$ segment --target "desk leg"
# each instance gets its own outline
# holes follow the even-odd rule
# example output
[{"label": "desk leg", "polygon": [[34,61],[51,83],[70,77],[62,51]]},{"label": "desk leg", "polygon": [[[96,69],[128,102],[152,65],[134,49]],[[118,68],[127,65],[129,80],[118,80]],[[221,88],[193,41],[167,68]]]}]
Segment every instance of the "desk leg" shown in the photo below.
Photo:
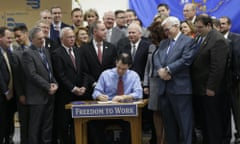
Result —
[{"label": "desk leg", "polygon": [[88,134],[87,125],[88,120],[84,120],[82,124],[84,125],[82,125],[83,127],[82,126],[83,130],[82,128],[83,135],[82,139],[83,138],[82,142],[83,140],[83,144],[87,144],[88,137],[87,132]]},{"label": "desk leg", "polygon": [[131,135],[131,143],[134,144],[142,144],[142,130],[141,123],[141,119],[138,118],[140,117],[132,117],[134,118],[130,118]]},{"label": "desk leg", "polygon": [[74,122],[75,136],[76,144],[83,144],[82,139],[83,141],[83,122],[80,118],[76,118],[75,117]]}]

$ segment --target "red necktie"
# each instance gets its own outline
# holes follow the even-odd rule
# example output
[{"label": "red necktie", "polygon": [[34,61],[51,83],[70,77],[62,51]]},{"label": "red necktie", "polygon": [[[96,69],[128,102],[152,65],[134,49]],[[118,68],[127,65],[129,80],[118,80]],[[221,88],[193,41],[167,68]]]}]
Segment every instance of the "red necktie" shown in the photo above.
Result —
[{"label": "red necktie", "polygon": [[117,91],[117,95],[123,95],[124,93],[124,87],[121,75],[118,80]]},{"label": "red necktie", "polygon": [[72,48],[69,48],[69,54],[75,69],[77,69],[75,61],[75,58],[72,53]]},{"label": "red necktie", "polygon": [[101,47],[101,43],[97,43],[98,53],[98,59],[101,64],[102,62],[102,54]]}]

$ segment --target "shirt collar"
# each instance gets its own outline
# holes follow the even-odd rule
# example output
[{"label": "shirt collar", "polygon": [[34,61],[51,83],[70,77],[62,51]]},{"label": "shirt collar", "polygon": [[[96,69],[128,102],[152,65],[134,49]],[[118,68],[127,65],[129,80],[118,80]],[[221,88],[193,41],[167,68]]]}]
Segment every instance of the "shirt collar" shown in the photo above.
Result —
[{"label": "shirt collar", "polygon": [[172,39],[176,42],[181,34],[181,32],[177,32],[179,33]]},{"label": "shirt collar", "polygon": [[[96,48],[97,47],[97,43],[95,39],[93,39],[93,44]],[[103,44],[103,41],[100,42],[102,47]]]},{"label": "shirt collar", "polygon": [[[62,45],[66,51],[68,54],[69,52],[69,48],[63,44]],[[72,50],[74,49],[72,48],[71,46]]]},{"label": "shirt collar", "polygon": [[228,39],[229,33],[229,31],[225,33],[224,36],[225,39]]},{"label": "shirt collar", "polygon": [[[112,72],[113,71],[115,76],[118,77],[119,77],[118,73],[117,72],[117,68],[115,67],[116,68],[112,68]],[[128,68],[122,77],[123,78],[125,78],[127,74],[129,71],[129,70]]]},{"label": "shirt collar", "polygon": [[59,24],[55,24],[53,21],[52,25],[53,23],[53,27],[59,26],[57,27],[61,28],[61,24],[62,22],[57,23]]},{"label": "shirt collar", "polygon": [[134,44],[136,49],[137,47],[138,49],[138,46],[141,40],[141,37],[136,43],[132,43],[131,41],[131,46],[132,48]]}]

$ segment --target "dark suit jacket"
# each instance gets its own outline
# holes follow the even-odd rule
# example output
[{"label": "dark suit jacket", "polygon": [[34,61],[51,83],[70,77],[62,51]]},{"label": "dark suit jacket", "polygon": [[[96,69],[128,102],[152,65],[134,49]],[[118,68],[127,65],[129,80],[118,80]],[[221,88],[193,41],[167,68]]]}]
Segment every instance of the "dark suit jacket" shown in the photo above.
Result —
[{"label": "dark suit jacket", "polygon": [[[140,78],[143,82],[144,77],[144,73],[147,60],[148,54],[148,49],[151,43],[143,39],[142,38],[138,46],[135,56],[134,61],[131,67],[131,69],[138,73],[140,77]],[[127,54],[131,55],[131,45],[129,40],[127,40],[121,44],[120,43],[118,49],[119,51],[117,52],[122,53],[129,53]]]},{"label": "dark suit jacket", "polygon": [[[50,27],[50,39],[59,44],[60,46],[61,43],[59,37],[59,31],[56,31],[54,28],[53,24],[51,24]],[[70,27],[70,26],[62,22],[61,25],[60,29],[64,28],[65,27]]]},{"label": "dark suit jacket", "polygon": [[217,95],[221,89],[221,84],[223,84],[226,62],[229,50],[227,42],[221,33],[220,33],[215,30],[211,30],[208,34],[207,36],[200,47],[195,57],[195,59],[191,67],[192,78],[193,86],[193,93],[197,95],[205,95],[206,93],[206,89],[214,90]]},{"label": "dark suit jacket", "polygon": [[16,93],[16,95],[17,97],[22,96],[24,95],[25,97],[25,84],[22,83],[25,81],[25,75],[23,65],[24,65],[22,59],[23,52],[27,50],[29,48],[25,48],[24,50],[20,47],[19,47],[15,49],[14,54],[16,55],[18,63],[18,67],[16,68],[19,68],[15,71],[17,71],[17,75],[18,75],[14,80],[15,87]]},{"label": "dark suit jacket", "polygon": [[60,47],[59,43],[56,42],[48,38],[45,38],[45,48],[49,51],[50,55],[52,55],[56,49]]},{"label": "dark suit jacket", "polygon": [[160,80],[158,85],[159,87],[159,94],[162,95],[166,92],[172,94],[177,94],[175,95],[184,94],[191,94],[192,92],[191,82],[190,75],[190,66],[192,62],[194,49],[193,48],[193,40],[183,34],[181,34],[175,43],[174,47],[172,47],[172,50],[168,53],[168,57],[166,58],[167,49],[168,49],[170,43],[170,39],[162,40],[158,49],[154,56],[154,77],[159,77],[157,72],[160,68],[169,67],[171,74],[172,79],[168,81]]},{"label": "dark suit jacket", "polygon": [[231,57],[233,77],[235,79],[239,78],[240,80],[240,36],[239,34],[230,32],[228,36],[229,41],[230,39],[231,53],[230,52]]},{"label": "dark suit jacket", "polygon": [[[46,67],[42,61],[38,48],[37,48],[33,45],[31,45],[28,50],[23,53],[23,61],[26,78],[26,100],[27,104],[38,105],[47,103],[50,97],[52,98],[54,96],[50,96],[48,93],[50,87],[50,83],[56,83],[56,81],[53,75],[52,74],[52,78],[50,81],[49,74],[49,73]],[[44,49],[51,73],[53,74],[51,61],[49,52],[45,49]]]},{"label": "dark suit jacket", "polygon": [[[6,101],[5,91],[6,93],[8,90],[8,85],[10,78],[10,74],[6,63],[1,51],[0,52],[0,102],[2,102]],[[19,63],[17,59],[16,55],[9,51],[7,51],[8,59],[11,67],[13,80],[13,87],[14,95],[16,94],[15,91],[15,81],[14,81],[17,77],[18,79],[18,69]]]},{"label": "dark suit jacket", "polygon": [[59,89],[57,94],[61,97],[65,104],[69,102],[74,100],[89,99],[89,97],[85,96],[86,97],[80,96],[76,96],[71,92],[74,87],[74,86],[81,87],[83,86],[87,88],[89,81],[89,79],[86,71],[86,67],[84,62],[82,50],[78,48],[74,48],[73,51],[75,56],[75,60],[77,69],[75,69],[71,59],[64,47],[59,47],[54,53],[52,59],[53,61],[54,73],[59,84]]},{"label": "dark suit jacket", "polygon": [[103,43],[102,63],[99,62],[98,57],[93,44],[93,41],[90,41],[90,42],[86,44],[79,48],[82,49],[83,49],[84,57],[86,64],[88,68],[89,75],[91,76],[91,84],[92,84],[97,81],[100,75],[104,70],[115,67],[115,65],[116,55],[117,55],[115,47],[111,44],[105,41]]}]

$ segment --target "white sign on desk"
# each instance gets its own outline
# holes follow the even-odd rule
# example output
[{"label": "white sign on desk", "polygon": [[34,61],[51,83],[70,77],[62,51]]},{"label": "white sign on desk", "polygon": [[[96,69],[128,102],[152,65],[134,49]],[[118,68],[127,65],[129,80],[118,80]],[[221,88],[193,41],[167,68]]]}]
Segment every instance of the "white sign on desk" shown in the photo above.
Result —
[{"label": "white sign on desk", "polygon": [[93,117],[113,117],[138,116],[138,113],[137,104],[127,103],[129,104],[98,104],[86,105],[82,104],[78,105],[72,105],[72,110],[71,108],[72,114],[72,118],[76,118]]}]

